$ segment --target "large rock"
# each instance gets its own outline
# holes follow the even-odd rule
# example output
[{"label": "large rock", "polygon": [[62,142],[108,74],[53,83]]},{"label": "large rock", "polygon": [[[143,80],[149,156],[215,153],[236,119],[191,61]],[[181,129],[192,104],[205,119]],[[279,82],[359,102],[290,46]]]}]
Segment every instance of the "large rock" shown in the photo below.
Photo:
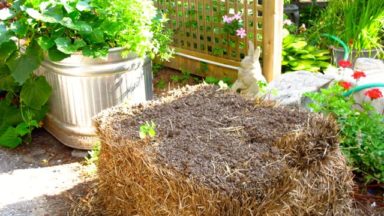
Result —
[{"label": "large rock", "polygon": [[[369,58],[358,58],[355,63],[355,67],[354,70],[357,71],[363,71],[366,75],[367,76],[362,78],[357,81],[356,85],[361,85],[375,83],[384,83],[384,62],[381,60]],[[372,101],[371,99],[364,95],[364,93],[369,89],[355,93],[354,96],[356,102],[361,104],[365,102],[370,102],[377,112],[384,114],[384,98],[377,99]],[[384,93],[384,88],[379,88],[383,93]]]},{"label": "large rock", "polygon": [[382,60],[370,58],[358,58],[355,63],[355,70],[365,71],[366,73],[375,72],[381,71],[382,73],[384,70],[384,63]]},{"label": "large rock", "polygon": [[270,83],[267,91],[268,93],[267,98],[275,101],[283,105],[301,105],[303,102],[303,94],[307,92],[313,92],[317,91],[322,88],[328,86],[329,83],[334,80],[333,76],[325,75],[320,73],[316,73],[305,71],[297,71],[295,72],[287,73],[275,80]]}]

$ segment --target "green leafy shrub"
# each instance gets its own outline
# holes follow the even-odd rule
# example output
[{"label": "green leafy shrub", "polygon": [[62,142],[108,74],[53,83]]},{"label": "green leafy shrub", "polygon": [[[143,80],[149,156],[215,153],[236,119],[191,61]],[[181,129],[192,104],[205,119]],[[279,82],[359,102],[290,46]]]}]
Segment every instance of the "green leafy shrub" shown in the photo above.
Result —
[{"label": "green leafy shrub", "polygon": [[384,183],[384,116],[374,111],[372,107],[368,102],[358,106],[360,108],[355,108],[357,105],[353,98],[354,97],[343,97],[342,95],[345,90],[341,85],[336,84],[327,89],[323,89],[318,93],[310,93],[306,95],[314,102],[309,105],[316,112],[321,112],[327,114],[333,115],[336,119],[340,128],[340,141],[342,151],[351,165],[359,172],[363,174],[368,181],[373,179]]},{"label": "green leafy shrub", "polygon": [[305,38],[296,35],[290,34],[286,31],[286,35],[283,40],[283,52],[282,50],[283,59],[282,64],[284,72],[293,71],[303,70],[315,72],[319,72],[325,70],[330,64],[330,52],[327,50],[320,50],[316,47],[308,44]]},{"label": "green leafy shrub", "polygon": [[51,88],[43,77],[36,76],[32,73],[38,68],[45,57],[53,61],[59,61],[77,52],[82,52],[83,56],[94,57],[103,57],[107,55],[110,48],[121,47],[127,49],[124,54],[135,53],[140,57],[147,56],[153,57],[158,54],[161,59],[166,59],[170,57],[171,50],[168,46],[171,40],[170,35],[171,31],[163,28],[167,19],[164,15],[158,14],[151,0],[113,0],[109,1],[97,0],[16,0],[3,6],[0,15],[0,92],[3,97],[0,103],[0,146],[15,147],[21,143],[24,135],[29,134],[33,128],[39,127],[39,123],[43,118],[47,110],[46,104],[51,93]]}]

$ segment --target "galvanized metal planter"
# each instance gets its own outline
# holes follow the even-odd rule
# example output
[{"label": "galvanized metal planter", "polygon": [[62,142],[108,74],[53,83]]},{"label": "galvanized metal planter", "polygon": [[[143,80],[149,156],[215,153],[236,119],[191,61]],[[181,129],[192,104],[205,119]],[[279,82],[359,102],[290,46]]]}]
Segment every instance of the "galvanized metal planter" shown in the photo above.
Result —
[{"label": "galvanized metal planter", "polygon": [[92,118],[102,110],[116,105],[123,102],[132,103],[137,103],[152,99],[153,94],[152,87],[152,80],[151,61],[148,59],[141,59],[132,54],[124,58],[121,55],[123,49],[111,49],[110,53],[106,59],[92,59],[79,54],[74,55],[60,62],[44,61],[38,73],[45,76],[53,89],[53,93],[50,99],[50,110],[47,115],[44,127],[61,142],[68,146],[79,149],[91,149],[98,140],[95,134],[95,129],[92,123]]}]

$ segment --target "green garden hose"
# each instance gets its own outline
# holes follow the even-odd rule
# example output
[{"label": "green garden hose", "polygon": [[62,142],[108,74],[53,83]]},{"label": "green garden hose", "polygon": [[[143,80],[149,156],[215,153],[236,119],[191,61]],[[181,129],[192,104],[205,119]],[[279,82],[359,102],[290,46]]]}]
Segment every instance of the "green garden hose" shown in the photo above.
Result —
[{"label": "green garden hose", "polygon": [[350,49],[349,49],[348,45],[339,38],[333,35],[327,34],[321,34],[321,36],[327,37],[337,42],[343,47],[344,51],[344,56],[343,58],[345,61],[348,60],[349,56]]},{"label": "green garden hose", "polygon": [[371,84],[366,84],[358,86],[355,87],[344,93],[343,92],[343,96],[347,97],[356,92],[358,92],[365,89],[377,87],[384,87],[384,83],[369,83]]}]

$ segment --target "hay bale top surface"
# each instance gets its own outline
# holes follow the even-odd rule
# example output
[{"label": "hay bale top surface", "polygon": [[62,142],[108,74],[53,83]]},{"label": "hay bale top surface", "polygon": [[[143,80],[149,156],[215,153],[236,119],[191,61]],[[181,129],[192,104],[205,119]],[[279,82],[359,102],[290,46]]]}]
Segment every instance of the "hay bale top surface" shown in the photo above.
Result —
[{"label": "hay bale top surface", "polygon": [[[275,142],[287,134],[301,130],[306,127],[311,114],[292,108],[276,107],[260,104],[244,99],[232,92],[219,90],[215,86],[199,85],[200,86],[187,87],[174,91],[170,96],[144,104],[132,107],[118,106],[101,114],[96,121],[100,132],[117,140],[123,139],[127,142],[117,142],[141,148],[142,152],[153,161],[153,164],[175,170],[209,187],[232,194],[245,189],[255,190],[254,195],[261,194],[256,184],[267,181],[277,181],[283,167],[287,166],[283,152],[271,144]],[[139,137],[139,127],[147,122],[153,121],[156,125],[156,139],[143,141]]]}]

